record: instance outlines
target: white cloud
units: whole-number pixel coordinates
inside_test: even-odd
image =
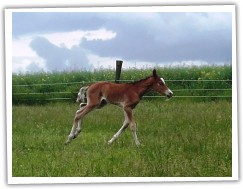
[[[117,34],[113,32],[105,29],[106,28],[100,28],[102,29],[88,31],[84,31],[80,30],[67,32],[60,32],[48,34],[44,34],[40,36],[43,37],[49,40],[50,42],[59,47],[63,47],[63,46],[69,49],[70,49],[74,46],[78,46],[83,38],[89,41],[94,40],[109,40],[115,37],[116,35]]]
[[[33,40],[33,36],[22,36],[18,38],[13,38],[12,43],[12,56],[21,57],[35,57],[38,55],[35,53],[36,52],[32,50],[30,46],[31,41]]]
[[[33,39],[33,37],[31,36],[22,36],[18,38],[13,38],[12,43],[12,72],[15,73],[25,73],[29,71],[31,71],[27,68],[32,64],[37,66],[35,67],[39,69],[35,71],[44,70],[45,72],[45,62],[42,58],[38,56],[36,52],[31,49],[30,44]]]
[[[46,61],[37,54],[30,45],[32,41],[39,37],[42,37],[48,40],[52,44],[60,48],[64,47],[70,50],[74,47],[78,47],[83,39],[86,39],[87,41],[98,40],[108,40],[112,39],[116,37],[116,33],[108,30],[104,28],[99,28],[101,29],[85,31],[79,30],[67,32],[58,32],[46,34],[37,34],[31,35],[21,36],[17,38],[13,38],[12,43],[13,70],[12,71],[16,73],[19,72],[27,72],[31,65],[32,72],[34,68],[41,70],[48,70],[46,66]]]
[[[36,71],[34,72],[41,71],[46,71],[45,64],[44,60],[38,57],[18,57],[14,56],[12,60],[12,72],[15,73],[25,73],[29,71]],[[33,67],[34,64],[35,66],[35,70],[29,70],[30,66]]]
[[[86,38],[88,40],[101,40],[105,41],[106,40],[110,40],[116,37],[116,33],[112,31],[110,31],[104,28],[101,28],[101,29],[90,31],[85,32],[84,38]]]
[[[83,38],[89,41],[96,40],[110,40],[115,37],[116,37],[116,33],[112,31],[108,30],[104,28],[99,28],[101,29],[95,30],[85,31],[79,30],[67,32],[59,32],[44,34],[37,34],[33,35],[23,36],[17,38],[13,38],[12,44],[13,46],[13,56],[36,56],[36,52],[31,49],[30,44],[33,39],[37,37],[43,37],[47,39],[53,44],[59,47],[63,47],[64,46],[69,49],[70,49],[74,46],[78,46]]]
[[[73,31],[71,32],[61,32],[57,33],[45,34],[40,35],[40,37],[44,37],[44,38],[48,39],[48,41],[55,45],[59,47],[61,47],[65,46],[65,47],[70,49],[73,46],[78,46],[80,42],[80,40],[84,37],[85,33],[84,31]]]

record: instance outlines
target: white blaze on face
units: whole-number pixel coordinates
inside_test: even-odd
[[[166,97],[167,96],[170,96],[170,98],[173,94],[173,92],[168,88],[165,92]],[[162,78],[160,78],[163,83],[165,84],[165,80]]]
[[[163,83],[165,84],[165,80],[162,78],[160,78]]]

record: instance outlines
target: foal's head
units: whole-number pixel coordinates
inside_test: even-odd
[[[171,98],[173,96],[173,92],[166,86],[164,79],[159,77],[156,72],[156,69],[154,69],[153,72],[154,82],[152,87],[153,89],[154,90],[162,95],[164,95],[168,97],[169,98]]]

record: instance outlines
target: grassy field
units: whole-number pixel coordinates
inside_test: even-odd
[[[107,176],[128,177],[132,176],[145,177],[176,177],[180,176],[185,177],[227,177],[232,175],[232,139],[231,135],[232,123],[232,105],[230,101],[205,102],[181,101],[176,101],[172,99],[170,101],[156,100],[142,100],[134,112],[135,118],[138,125],[138,137],[142,145],[138,147],[134,144],[129,128],[109,147],[106,142],[111,138],[120,127],[123,121],[123,113],[121,109],[115,106],[110,105],[105,107],[101,110],[97,110],[87,115],[84,121],[84,129],[77,139],[73,140],[69,145],[63,146],[66,138],[70,131],[73,118],[75,112],[79,104],[67,103],[61,103],[33,106],[20,105],[18,106],[13,106],[12,143],[12,175],[15,177],[68,177],[86,177],[90,176],[94,177]]]

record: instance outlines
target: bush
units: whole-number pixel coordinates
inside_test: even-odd
[[[100,70],[95,70],[92,72],[87,71],[73,72],[42,73],[32,74],[13,74],[12,78],[13,82],[13,104],[44,104],[54,100],[66,100],[71,102],[75,102],[78,90],[81,87],[97,81],[114,81],[115,75],[115,70],[109,69],[102,69]],[[175,97],[186,96],[231,96],[232,78],[232,69],[231,65],[227,65],[223,66],[212,66],[190,67],[157,67],[157,73],[165,79],[166,83],[173,92]],[[152,69],[129,69],[127,70],[122,70],[121,77],[122,82],[127,82],[127,80],[139,80],[152,74]],[[219,98],[212,97],[204,98],[205,99],[214,100]],[[156,95],[153,92],[146,95]],[[208,80],[216,80],[214,81],[206,81]],[[217,80],[225,80],[223,81],[215,81]],[[204,90],[206,89],[212,89],[210,90]],[[222,90],[227,89],[229,90]]]

